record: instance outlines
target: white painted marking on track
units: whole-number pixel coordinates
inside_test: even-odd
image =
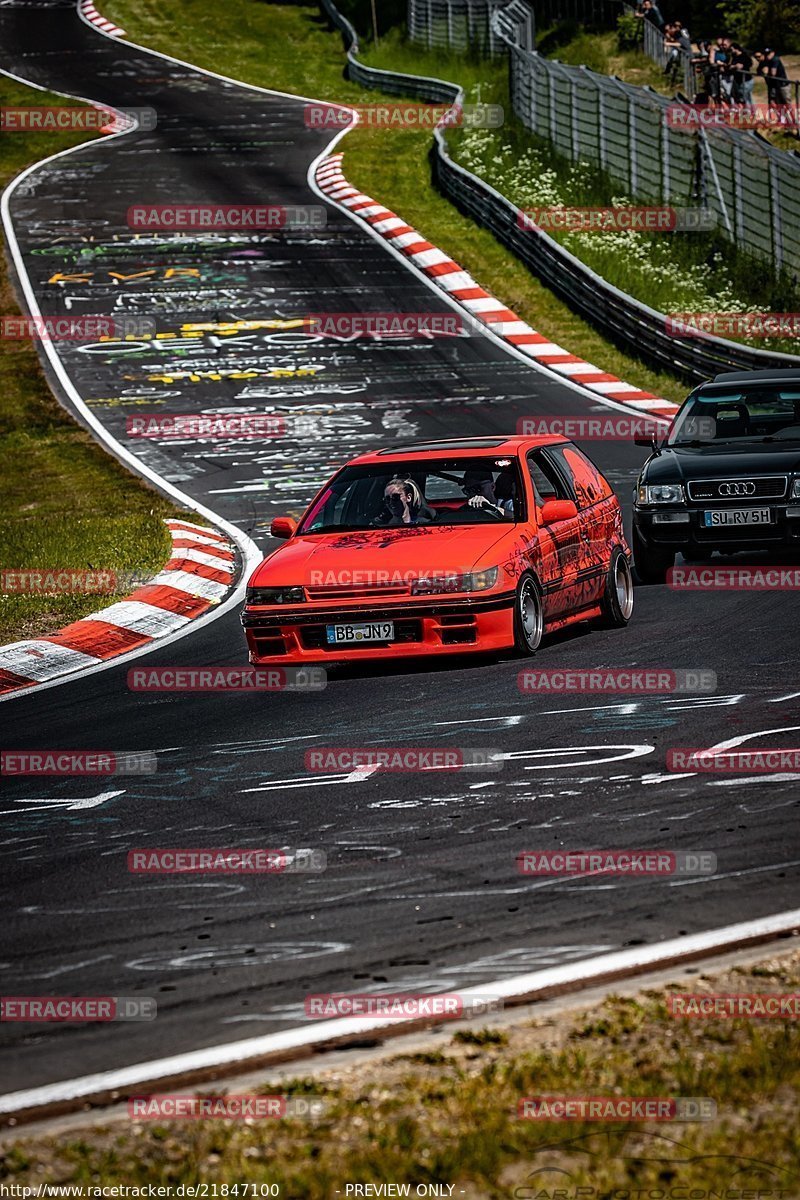
[[[21,810],[10,810],[0,811],[0,816],[19,815],[23,812],[62,810],[60,811],[78,811],[97,807],[111,799],[124,794],[125,789],[121,789],[98,794],[94,797],[65,799],[45,798],[21,798],[13,801],[18,804],[42,806],[37,808],[28,808]]]
[[[524,770],[553,770],[607,763],[646,756],[653,752],[655,747],[648,744],[629,744],[625,745],[604,745],[576,746],[504,752],[497,756],[500,760],[519,761],[532,758],[545,760],[540,763],[525,767]],[[595,751],[605,751],[612,752],[597,758],[580,758],[576,761],[557,762],[551,761],[568,755],[581,755]]]
[[[380,765],[376,763],[357,767],[353,771],[327,775],[313,775],[302,777],[290,777],[286,779],[270,781],[257,787],[240,789],[240,793],[249,793],[288,789],[307,788],[311,787],[363,782],[378,770]]]

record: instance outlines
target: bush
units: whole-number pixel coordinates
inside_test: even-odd
[[[618,46],[621,51],[639,48],[642,41],[642,23],[634,14],[622,14],[617,21],[617,32]]]

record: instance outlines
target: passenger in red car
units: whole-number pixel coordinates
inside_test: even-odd
[[[403,525],[415,525],[428,524],[435,519],[435,512],[426,502],[417,484],[412,479],[403,479],[394,477],[387,485],[384,491],[384,502],[380,512],[374,520],[373,525],[384,527],[395,527]]]

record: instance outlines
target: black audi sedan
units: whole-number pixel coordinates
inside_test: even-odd
[[[800,369],[722,373],[692,391],[676,415],[663,442],[636,439],[637,444],[651,445],[651,454],[641,469],[634,495],[632,550],[637,573],[642,583],[662,583],[678,552],[689,562],[707,559],[716,551],[733,554],[739,551],[800,549]]]

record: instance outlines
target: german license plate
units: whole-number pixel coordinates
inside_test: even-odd
[[[342,645],[369,642],[385,642],[394,640],[394,622],[377,622],[368,623],[327,625],[326,630],[327,644],[332,645]]]
[[[771,523],[771,510],[767,508],[757,508],[755,509],[740,509],[708,510],[704,511],[704,523],[706,527],[727,526],[761,525]]]

